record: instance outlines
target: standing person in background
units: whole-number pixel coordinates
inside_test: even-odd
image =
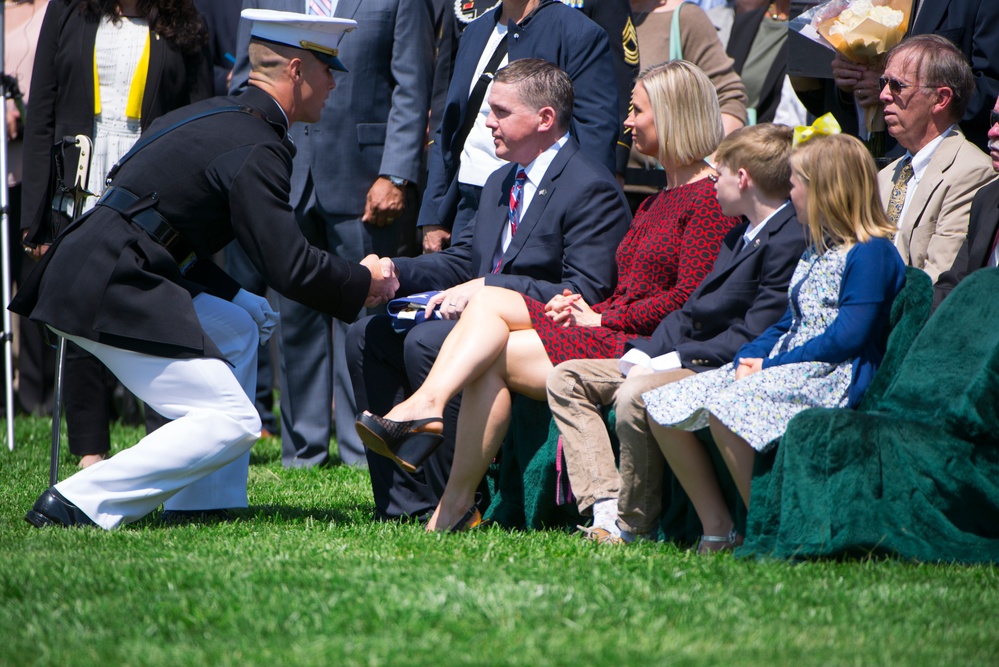
[[[42,22],[49,0],[24,0],[14,3],[8,2],[5,7],[4,26],[4,74],[8,77],[6,107],[7,115],[8,215],[11,279],[20,283],[35,266],[34,258],[20,250],[23,140],[26,105],[29,97],[32,68]],[[51,347],[44,342],[37,327],[25,319],[15,318],[18,333],[17,366],[17,381],[18,387],[15,406],[31,414],[45,415],[51,413],[53,400],[54,355]],[[14,94],[14,83],[21,98]]]
[[[209,34],[209,49],[214,70],[214,90],[216,95],[225,95],[229,88],[233,68],[236,62],[235,56],[242,0],[194,0],[197,8],[202,16]]]
[[[570,131],[584,153],[604,164],[612,174],[616,168],[615,152],[621,124],[614,64],[606,31],[574,9],[552,0],[504,0],[468,26],[462,34],[439,125],[430,148],[428,183],[421,205],[418,223],[422,230],[424,252],[436,252],[446,246],[474,216],[484,183],[491,173],[506,163],[496,155],[490,132],[485,124],[489,113],[487,101],[489,77],[482,78],[483,72],[494,72],[508,63],[521,58],[542,58],[564,70],[573,81],[576,102]]]
[[[733,60],[726,53],[711,22],[700,8],[680,0],[631,0],[633,19],[636,26],[640,57],[640,66],[643,70],[671,59],[671,50],[675,51],[678,45],[671,43],[671,28],[675,18],[679,21],[680,57],[692,63],[705,72],[714,86],[718,97],[725,133],[745,125],[747,121],[745,88],[733,67]],[[647,197],[665,185],[665,176],[655,159],[644,155],[632,148],[631,156],[625,176],[625,190],[633,210]]]
[[[341,45],[339,57],[350,64],[350,73],[342,77],[321,121],[292,127],[291,135],[297,148],[292,176],[291,200],[301,228],[311,243],[349,261],[360,261],[365,255],[396,256],[406,216],[414,211],[415,183],[419,178],[427,124],[434,59],[434,33],[429,0],[335,0],[331,3],[305,0],[246,0],[243,7],[311,13],[313,4],[326,7],[332,17],[354,19],[362,26]],[[281,354],[280,387],[282,463],[289,468],[329,464],[334,405],[340,427],[336,431],[340,460],[348,465],[365,465],[364,449],[352,426],[356,410],[343,344],[349,322],[331,322],[330,316],[282,296],[278,302],[282,318],[279,336]],[[249,22],[241,22],[232,90],[239,90],[247,85]]]
[[[34,259],[39,258],[59,230],[52,228],[51,147],[65,136],[86,135],[95,142],[87,189],[96,196],[103,192],[105,176],[117,159],[124,155],[153,120],[169,111],[212,95],[210,63],[207,56],[205,28],[191,0],[51,0],[46,11],[36,52],[25,135],[24,182],[21,224]],[[114,380],[99,361],[73,344],[68,344],[64,376],[67,433],[70,451],[81,458],[81,468],[107,458],[110,447],[111,389]],[[86,208],[94,206],[97,196],[88,198]]]
[[[623,176],[630,155],[631,135],[623,125],[628,116],[632,86],[639,73],[639,59],[637,37],[631,15],[629,0],[564,0],[564,3],[579,10],[587,17],[606,31],[613,59],[617,86],[621,132],[616,149],[616,174]],[[457,39],[466,25],[501,4],[496,0],[476,0],[460,3],[447,2],[444,17],[451,25],[446,24],[442,35],[453,34],[454,47],[449,50],[452,57],[457,47]],[[442,87],[446,92],[448,81],[444,79],[441,86],[435,79],[435,101]],[[437,124],[431,123],[431,131],[436,130]]]

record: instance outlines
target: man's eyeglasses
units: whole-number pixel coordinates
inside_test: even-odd
[[[881,77],[879,80],[880,90],[883,90],[887,85],[892,95],[901,95],[902,91],[908,88],[933,88],[937,86],[931,86],[910,84],[906,84],[893,78]]]

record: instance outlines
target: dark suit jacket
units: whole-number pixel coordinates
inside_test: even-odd
[[[334,74],[337,84],[318,124],[297,124],[290,133],[298,149],[293,177],[291,199],[297,206],[309,181],[314,180],[318,208],[328,214],[359,217],[364,210],[367,192],[379,175],[397,176],[412,182],[418,181],[425,142],[434,60],[433,22],[429,0],[338,0],[334,16],[358,21],[358,28],[342,37],[339,47],[339,58],[351,72]],[[248,54],[250,22],[241,19],[236,69],[233,74],[232,91],[245,87],[249,71]],[[304,0],[245,0],[244,7],[304,12]]]
[[[969,225],[966,239],[959,251],[950,269],[940,275],[934,286],[934,310],[957,284],[973,271],[987,266],[993,241],[999,228],[999,182],[993,182],[981,188],[972,200]]]
[[[613,172],[616,167],[615,152],[620,126],[614,64],[606,32],[579,12],[558,2],[542,0],[540,6],[519,24],[510,23],[507,40],[509,61],[532,57],[544,59],[557,65],[570,76],[574,84],[575,100],[571,133],[585,152]],[[453,150],[455,137],[464,123],[473,76],[479,59],[498,20],[501,7],[497,7],[468,26],[462,34],[440,124],[430,150],[428,183],[425,191],[418,224],[451,227],[458,202],[457,185],[459,154]]]
[[[42,210],[50,208],[52,194],[49,188],[51,146],[65,136],[82,134],[92,138],[94,119],[94,52],[98,23],[85,20],[75,9],[63,0],[54,0],[48,4],[41,28],[34,64],[25,129],[22,216],[22,228],[39,223]],[[150,41],[149,65],[142,107],[141,127],[144,132],[151,122],[165,113],[212,95],[212,74],[207,47],[195,56],[185,57],[156,35]]]
[[[623,173],[629,159],[632,140],[631,132],[622,126],[629,113],[632,88],[639,71],[637,36],[632,20],[632,14],[629,0],[586,0],[570,4],[606,31],[613,60],[618,96],[620,129],[621,133],[616,147],[617,173]],[[450,0],[432,0],[437,21],[438,47],[438,58],[434,84],[433,101],[430,127],[433,131],[438,127],[446,96],[458,40],[466,23],[459,21],[457,16],[467,3],[458,6]],[[501,3],[497,0],[493,0],[491,4],[483,3],[489,10]]]
[[[754,339],[779,320],[787,309],[787,289],[794,270],[806,246],[804,227],[799,222],[792,206],[788,203],[763,228],[749,247],[736,254],[749,223],[738,226],[726,236],[713,270],[692,294],[682,308],[665,317],[650,339],[635,339],[627,344],[653,357],[677,350],[684,367],[697,372],[719,367],[732,361],[741,345]]]
[[[113,209],[99,205],[60,235],[13,300],[11,310],[65,332],[113,346],[159,356],[180,358],[223,355],[201,328],[191,298],[206,290],[224,298],[235,294],[239,286],[210,261],[211,256],[235,238],[268,285],[289,298],[348,321],[356,317],[366,297],[371,275],[366,269],[309,246],[300,231],[288,198],[294,146],[286,139],[286,118],[277,103],[267,94],[251,86],[241,97],[216,97],[165,115],[148,128],[151,133],[208,109],[239,104],[256,110],[266,118],[239,112],[221,113],[189,122],[143,148],[121,167],[113,183],[141,197],[156,193],[155,209],[195,248],[199,261],[184,275],[168,251],[141,228]]]
[[[242,0],[195,0],[195,4],[202,16],[209,33],[209,48],[214,68],[214,90],[216,95],[225,95],[228,89],[228,77],[233,68],[236,51],[238,30]]]
[[[476,217],[462,232],[451,247],[442,252],[395,260],[401,284],[399,294],[410,294],[428,290],[445,289],[483,275],[487,285],[509,288],[543,302],[566,289],[582,294],[589,304],[601,302],[610,292],[615,282],[615,249],[631,224],[628,205],[610,172],[584,154],[571,137],[552,161],[503,258],[500,272],[493,275],[493,257],[507,222],[510,189],[515,178],[516,165],[499,169],[491,175],[485,184]]]

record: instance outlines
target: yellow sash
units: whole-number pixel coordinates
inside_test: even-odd
[[[147,31],[144,47],[131,81],[126,107],[126,116],[131,119],[141,119],[142,104],[148,71],[150,48],[150,40],[149,31]],[[101,115],[101,106],[100,85],[95,47],[94,66],[94,116]]]

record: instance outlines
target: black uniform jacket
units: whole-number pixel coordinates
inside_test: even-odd
[[[55,241],[10,306],[11,310],[59,330],[113,346],[160,356],[180,358],[222,355],[200,326],[191,299],[203,291],[231,299],[239,286],[209,259],[235,237],[268,285],[289,298],[349,322],[356,317],[366,298],[371,276],[367,270],[310,246],[300,231],[288,199],[294,146],[286,137],[287,119],[275,100],[253,86],[240,96],[213,98],[167,114],[149,127],[148,135],[211,108],[240,105],[259,111],[264,117],[241,112],[221,113],[186,123],[143,148],[120,169],[112,184],[141,197],[156,192],[156,210],[193,245],[199,259],[185,274],[165,247],[117,211],[100,205],[71,226]]]
[[[739,225],[726,236],[713,269],[692,294],[682,308],[669,314],[660,324],[650,339],[636,339],[629,342],[628,347],[636,347],[652,357],[677,351],[684,368],[698,372],[719,367],[732,361],[742,345],[755,339],[783,316],[787,309],[787,292],[790,280],[806,245],[806,234],[789,203],[769,220],[750,245],[740,250],[748,224]]]

